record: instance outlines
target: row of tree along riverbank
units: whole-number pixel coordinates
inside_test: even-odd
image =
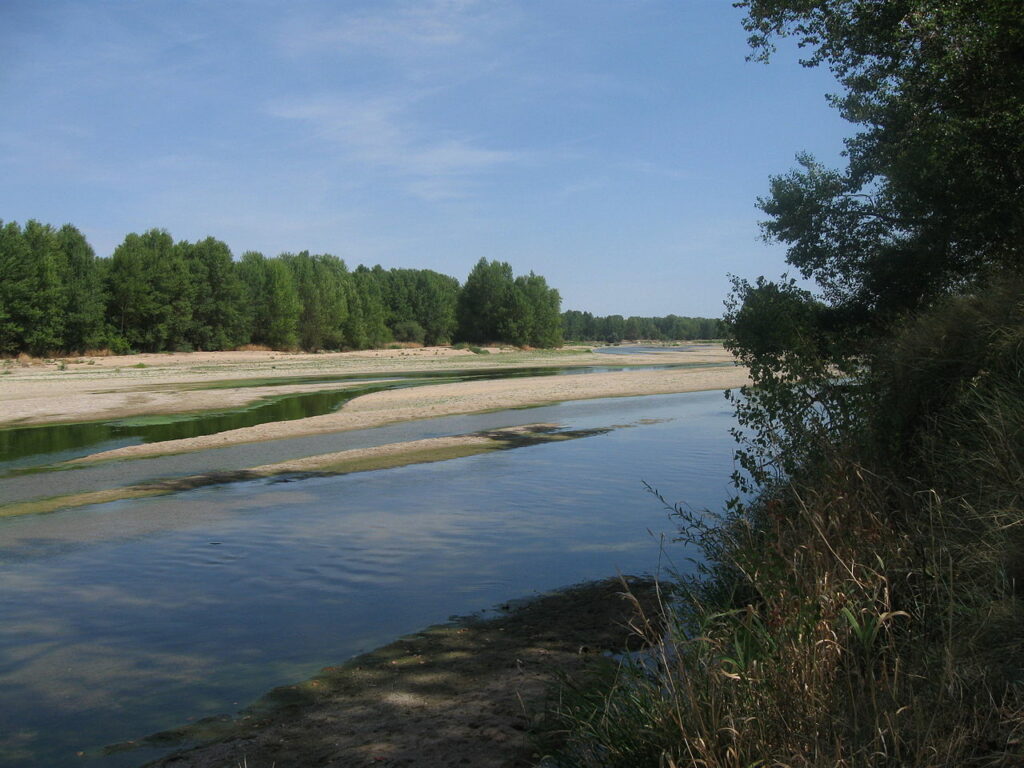
[[[502,342],[519,346],[558,347],[564,338],[618,341],[637,338],[682,339],[720,337],[718,321],[695,318],[594,318],[590,313],[560,312],[561,295],[537,274],[515,276],[509,263],[480,259],[462,285],[456,278],[429,270],[356,267],[350,271],[343,260],[330,254],[287,253],[271,258],[249,251],[236,261],[227,245],[211,237],[197,242],[176,241],[163,229],[128,235],[109,258],[97,258],[83,234],[71,224],[58,228],[36,221],[0,223],[0,355],[78,352],[93,349],[146,352],[232,349],[250,343],[281,349],[365,349],[402,341],[426,344]]]

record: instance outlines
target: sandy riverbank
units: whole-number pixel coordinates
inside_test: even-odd
[[[472,433],[386,444],[380,446],[314,455],[232,471],[215,471],[201,474],[167,478],[99,490],[44,497],[0,506],[0,518],[43,513],[127,499],[137,499],[179,492],[214,485],[287,475],[329,475],[346,474],[461,458],[488,452],[581,438],[606,432],[612,428],[566,430],[555,424],[540,423]]]
[[[449,348],[377,351],[328,355],[297,355],[281,357],[279,353],[200,353],[189,355],[132,356],[143,368],[115,364],[115,358],[102,358],[85,372],[70,374],[58,367],[27,367],[0,377],[0,426],[66,422],[240,407],[270,395],[360,386],[349,382],[310,382],[307,377],[376,376],[458,370],[514,370],[534,367],[696,365],[682,368],[637,368],[607,372],[459,381],[374,392],[357,397],[332,414],[274,422],[192,438],[134,445],[92,454],[68,463],[80,465],[194,452],[236,445],[371,428],[419,419],[511,409],[573,400],[677,393],[738,387],[748,382],[747,375],[719,345],[695,345],[687,349],[670,349],[650,355],[611,355],[582,350],[540,351],[498,351],[484,356]],[[468,435],[307,457],[264,466],[239,467],[197,476],[164,478],[145,468],[120,474],[116,486],[77,491],[40,478],[39,495],[24,495],[0,508],[0,516],[37,513],[121,499],[170,493],[198,486],[295,472],[344,473],[448,459],[521,444],[494,433]]]
[[[719,345],[698,345],[684,351],[669,349],[650,355],[611,355],[595,353],[585,348],[526,351],[493,348],[486,354],[441,347],[320,354],[292,354],[277,352],[208,352],[99,357],[81,357],[47,361],[25,361],[7,360],[0,362],[0,428],[64,422],[75,422],[242,407],[268,395],[341,388],[339,383],[300,381],[312,377],[351,376],[384,377],[392,373],[427,374],[445,370],[515,369],[544,366],[613,366],[667,363],[731,363],[731,356]],[[275,387],[248,386],[265,379],[275,379]],[[279,384],[280,379],[296,379],[295,384]]]
[[[146,457],[216,448],[238,444],[376,427],[406,421],[450,415],[517,408],[563,401],[612,397],[677,393],[731,388],[747,384],[746,370],[731,366],[720,368],[652,370],[459,382],[377,392],[354,399],[336,413],[285,422],[275,422],[193,438],[130,446],[89,456],[76,461],[84,463],[100,460]]]

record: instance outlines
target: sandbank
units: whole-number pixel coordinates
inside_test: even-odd
[[[343,388],[345,383],[300,381],[312,377],[387,377],[390,373],[428,374],[446,370],[516,369],[545,366],[573,367],[689,363],[705,364],[732,363],[731,355],[718,344],[703,344],[680,350],[671,347],[652,355],[610,355],[591,352],[590,348],[570,347],[557,350],[528,350],[492,348],[486,355],[449,347],[434,347],[317,354],[296,354],[277,352],[205,352],[71,358],[51,360],[0,360],[0,428],[70,422],[106,420],[145,415],[171,414],[242,407],[268,395]],[[275,386],[250,386],[274,378]],[[280,384],[281,379],[296,379],[295,384]]]

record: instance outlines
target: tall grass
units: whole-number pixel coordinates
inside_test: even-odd
[[[751,766],[939,766],[1024,764],[1024,435],[1024,305],[1018,285],[953,302],[906,328],[875,367],[876,407],[867,422],[821,448],[815,463],[715,524],[677,507],[683,535],[702,546],[707,557],[700,576],[675,584],[659,616],[637,616],[636,629],[647,640],[649,654],[565,685],[547,723],[549,743],[561,745],[546,764],[562,766],[689,766],[743,768]]]

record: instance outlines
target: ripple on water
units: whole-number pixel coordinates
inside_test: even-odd
[[[0,766],[132,765],[141,755],[82,762],[73,753],[237,708],[268,689],[432,623],[573,582],[653,568],[658,561],[658,534],[674,532],[673,522],[642,487],[643,479],[695,507],[720,506],[732,467],[728,420],[721,418],[721,393],[612,400],[548,412],[573,428],[676,417],[591,438],[358,475],[316,478],[285,485],[260,481],[0,522],[0,716],[0,732],[36,734],[20,742],[18,759],[0,747]]]

